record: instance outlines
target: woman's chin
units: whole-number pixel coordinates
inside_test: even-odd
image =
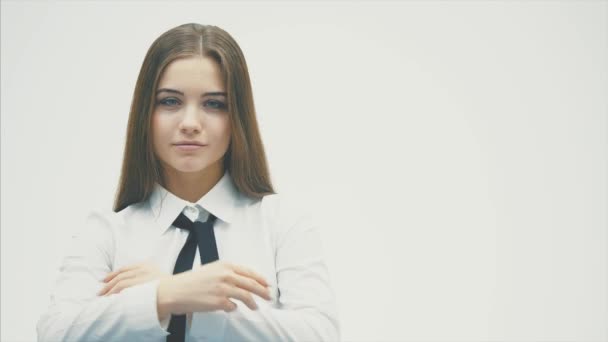
[[[170,167],[174,172],[185,173],[185,174],[192,173],[200,173],[210,168],[216,168],[221,163],[221,159],[218,161],[209,163],[209,160],[196,160],[193,158],[185,158],[183,159],[173,160],[165,165]]]
[[[185,173],[199,173],[201,172],[206,168],[202,167],[197,167],[195,168],[184,168],[176,169],[180,172]]]
[[[194,165],[191,164],[187,165],[173,165],[173,168],[177,171],[183,173],[198,173],[204,170],[207,166],[205,165]]]

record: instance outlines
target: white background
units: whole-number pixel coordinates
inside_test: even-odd
[[[322,220],[322,236],[339,306],[344,341],[608,341],[607,168],[608,144],[608,1],[333,2],[224,2],[20,2],[2,1],[1,16],[1,341],[36,340],[35,323],[47,305],[60,261],[70,237],[92,207],[111,206],[117,185],[129,110],[138,70],[152,41],[166,30],[187,22],[218,25],[229,32],[243,48],[252,79],[256,108],[276,190],[297,194]]]

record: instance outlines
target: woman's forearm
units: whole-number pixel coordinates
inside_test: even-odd
[[[171,304],[170,283],[173,277],[167,277],[161,279],[158,286],[157,295],[157,311],[160,322],[166,319],[172,314],[171,309]]]

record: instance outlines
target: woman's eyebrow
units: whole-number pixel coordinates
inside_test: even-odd
[[[185,94],[182,92],[174,89],[166,88],[162,88],[157,90],[156,94],[163,92],[175,93],[183,96]],[[201,97],[208,96],[226,96],[226,92],[222,92],[216,91],[218,92],[207,92],[201,95]]]

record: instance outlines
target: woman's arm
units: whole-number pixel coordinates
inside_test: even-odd
[[[117,294],[106,296],[96,295],[104,287],[103,279],[111,270],[112,258],[114,254],[114,243],[109,212],[94,211],[86,218],[84,227],[72,238],[69,249],[62,261],[59,274],[50,297],[50,304],[37,323],[38,341],[101,341],[118,340],[141,341],[164,340],[168,333],[160,326],[157,310],[157,291],[159,279],[130,287]]]

